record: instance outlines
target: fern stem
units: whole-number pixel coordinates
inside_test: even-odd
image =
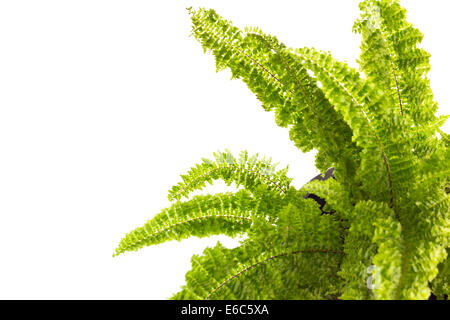
[[[405,239],[405,244],[404,253],[402,259],[400,278],[397,286],[395,295],[395,299],[399,299],[406,269],[409,257],[409,252],[408,243]],[[393,61],[391,51],[388,45],[388,43],[381,29],[380,28],[380,33],[383,40],[387,45],[387,49],[394,79],[399,103],[402,116],[404,116],[403,111],[403,105],[400,92],[397,75],[395,71],[395,67]],[[389,179],[390,193],[391,198],[389,206],[394,210],[395,215],[397,219],[400,223],[402,227],[404,234],[404,238],[407,239],[408,232],[405,224],[400,217],[399,213],[394,209],[393,197],[392,182],[390,170],[388,164],[387,167]],[[385,162],[387,163],[387,157],[384,155]]]
[[[231,43],[223,38],[222,39],[222,40],[234,49],[236,50],[249,59],[253,62],[264,71],[271,77],[276,81],[283,87],[285,86],[283,84],[276,75],[266,67],[263,65],[256,59],[249,55],[239,48],[235,46]],[[292,93],[290,90],[289,91]]]
[[[399,85],[397,75],[395,71],[395,68],[393,60],[391,51],[389,47],[389,43],[388,43],[384,34],[382,30],[380,28],[380,33],[381,37],[386,44],[387,46],[386,48],[388,52],[390,64],[392,69],[393,76],[395,81],[395,85],[398,97],[399,105],[400,105],[400,109],[402,116],[404,115],[403,112],[403,105],[401,97]]]
[[[298,254],[305,253],[314,253],[337,254],[342,254],[342,252],[333,250],[319,249],[313,249],[309,250],[299,250],[291,252],[286,252],[271,256],[271,257],[267,258],[262,261],[257,262],[243,269],[224,281],[207,296],[205,300],[209,300],[215,293],[234,279],[240,276],[246,272],[260,265],[264,265],[266,263],[285,256]]]
[[[389,52],[390,61],[394,78],[397,92],[398,96],[399,103],[400,105],[400,109],[402,116],[404,115],[403,112],[403,105],[400,93],[400,91],[397,76],[392,58],[390,53]]]

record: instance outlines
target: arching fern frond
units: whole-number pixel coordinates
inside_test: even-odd
[[[258,252],[248,244],[238,248],[230,249],[225,248],[219,243],[215,248],[207,248],[202,256],[192,256],[192,269],[186,275],[186,285],[171,298],[175,300],[204,300],[229,299],[237,300],[258,299],[313,299],[334,298],[338,293],[339,284],[336,278],[336,272],[340,257],[340,253],[335,251],[321,250],[312,250],[288,251],[274,250],[270,252]],[[318,270],[309,262],[324,263],[323,269]],[[318,290],[310,290],[310,286],[315,286]]]
[[[145,246],[159,244],[171,240],[181,240],[192,236],[203,237],[219,234],[224,234],[230,236],[234,236],[248,230],[252,223],[252,219],[258,214],[263,215],[268,213],[260,213],[258,210],[258,200],[255,200],[248,191],[242,190],[235,194],[229,193],[211,195],[197,196],[186,202],[177,202],[157,215],[142,226],[128,233],[121,241],[115,252],[115,256],[128,251],[136,251]]]
[[[203,256],[193,256],[192,261],[192,270],[186,274],[186,286],[172,298],[177,299],[220,299],[226,297],[230,299],[306,299],[331,298],[338,293],[339,281],[336,276],[339,262],[341,258],[339,231],[336,223],[328,216],[319,216],[317,206],[303,199],[296,203],[302,208],[292,205],[287,205],[280,213],[277,225],[269,224],[261,219],[257,219],[249,232],[249,239],[243,242],[241,246],[233,249],[227,249],[219,244],[213,249],[206,249]],[[307,290],[312,284],[320,289],[313,291]],[[314,268],[310,261],[315,261]]]
[[[292,107],[291,96],[289,89],[285,87],[276,74],[271,68],[271,52],[260,47],[256,49],[254,43],[228,21],[219,16],[214,10],[208,10],[201,8],[196,11],[189,8],[193,25],[192,33],[197,40],[201,43],[205,51],[208,50],[216,57],[217,71],[228,67],[231,71],[234,78],[241,78],[262,103],[265,110],[269,111],[275,108],[280,109],[286,109],[284,116],[290,116],[290,112]],[[281,123],[285,123],[289,120],[280,118]]]
[[[241,186],[250,191],[255,192],[261,186],[268,190],[271,190],[281,195],[285,195],[288,192],[292,179],[287,177],[288,167],[280,170],[276,170],[277,164],[272,163],[271,158],[265,158],[259,159],[257,154],[249,156],[247,151],[242,151],[237,159],[227,149],[226,151],[214,153],[215,160],[206,159],[204,158],[202,163],[192,167],[186,175],[181,175],[183,181],[174,186],[169,192],[169,200],[179,200],[182,196],[187,197],[193,190],[200,190],[205,187],[207,182],[212,184],[214,180],[222,179],[228,185],[234,182],[237,187]]]

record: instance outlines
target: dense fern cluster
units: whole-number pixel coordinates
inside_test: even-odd
[[[292,49],[256,28],[239,29],[210,9],[189,10],[193,25],[192,34],[215,58],[217,70],[228,68],[234,78],[241,79],[258,98],[266,111],[274,111],[277,124],[289,130],[291,139],[301,151],[317,150],[316,165],[322,172],[333,166],[335,179],[311,182],[298,190],[291,186],[286,169],[277,171],[268,159],[259,159],[244,152],[237,159],[228,151],[217,153],[214,161],[206,159],[183,176],[182,181],[168,193],[173,205],[127,235],[116,250],[116,254],[173,239],[219,234],[234,235],[246,233],[247,237],[238,248],[228,249],[219,244],[192,258],[192,270],[187,273],[185,286],[173,298],[182,299],[427,299],[432,291],[439,299],[449,295],[450,272],[448,258],[450,220],[448,190],[450,186],[450,137],[439,129],[449,116],[435,116],[437,109],[427,76],[430,55],[418,46],[424,36],[406,20],[406,12],[396,0],[367,0],[360,3],[361,17],[354,25],[354,31],[363,35],[358,71],[332,58],[330,54],[309,48]],[[184,202],[180,199],[218,179],[240,187],[238,192],[192,197]],[[308,191],[326,200],[331,214],[324,214],[314,200],[303,198]]]

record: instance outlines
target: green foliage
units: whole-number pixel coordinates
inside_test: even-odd
[[[169,193],[169,201],[180,200],[182,196],[188,197],[190,192],[197,190],[201,190],[207,183],[212,184],[214,180],[222,179],[227,185],[231,185],[234,181],[237,187],[242,186],[246,189],[255,192],[260,185],[281,194],[286,194],[292,180],[286,176],[288,168],[276,171],[276,164],[272,164],[270,159],[263,158],[262,160],[258,160],[257,154],[250,157],[246,151],[241,152],[237,160],[227,149],[225,152],[214,153],[215,161],[208,159],[203,159],[203,163],[192,168],[186,175],[182,175],[183,182],[181,182],[172,188]]]
[[[427,299],[432,292],[439,299],[448,298],[449,291],[450,171],[450,138],[439,129],[450,116],[436,116],[437,109],[427,76],[430,55],[419,47],[423,35],[406,20],[406,12],[396,0],[367,0],[360,3],[361,17],[354,25],[354,31],[362,34],[360,71],[334,59],[330,54],[310,48],[292,49],[256,28],[239,29],[210,9],[189,10],[193,25],[192,34],[215,59],[218,71],[227,68],[234,78],[242,80],[261,102],[265,111],[274,111],[277,125],[288,128],[291,140],[303,151],[317,150],[316,165],[322,172],[333,165],[335,179],[311,182],[298,190],[291,186],[286,169],[277,171],[270,160],[242,152],[237,159],[228,151],[216,153],[214,161],[205,159],[182,176],[182,181],[169,191],[169,200],[175,202],[143,226],[134,230],[124,237],[116,250],[116,255],[169,240],[180,240],[192,236],[203,237],[215,234],[247,235],[238,248],[228,249],[219,244],[192,258],[192,270],[186,274],[186,284],[172,299]],[[189,197],[191,193],[218,179],[229,185],[235,183],[239,192]],[[314,200],[302,198],[308,192],[325,199],[331,214],[323,214]]]
[[[257,210],[257,202],[244,190],[234,194],[228,193],[222,194],[199,196],[194,197],[190,200],[183,203],[181,202],[174,203],[170,208],[164,210],[149,221],[142,227],[135,229],[124,237],[116,250],[116,255],[128,251],[134,251],[148,245],[158,244],[170,240],[179,240],[187,238],[191,236],[203,237],[215,234],[225,234],[231,236],[241,233],[247,230],[251,224],[252,218]]]
[[[340,282],[336,275],[340,258],[340,233],[338,223],[329,216],[321,216],[320,211],[312,201],[302,200],[286,206],[280,210],[277,224],[269,224],[263,219],[255,220],[252,226],[248,231],[249,237],[239,248],[227,249],[219,244],[213,249],[206,249],[203,256],[193,256],[192,261],[192,269],[186,276],[187,283],[182,290],[173,297],[179,299],[267,299],[330,298],[339,292],[337,286]],[[325,266],[319,270],[315,268],[316,264]],[[315,290],[304,290],[314,286]],[[315,276],[311,277],[312,272]]]

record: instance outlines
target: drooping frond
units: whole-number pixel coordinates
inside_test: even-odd
[[[214,153],[215,160],[203,159],[202,163],[192,167],[186,175],[181,175],[183,181],[174,186],[169,192],[169,200],[179,200],[182,196],[187,197],[193,190],[200,190],[205,187],[207,182],[212,184],[213,180],[222,179],[225,183],[229,185],[234,182],[237,187],[241,186],[250,191],[255,192],[262,185],[265,189],[274,191],[279,194],[284,195],[288,192],[292,179],[287,177],[288,168],[276,171],[277,164],[273,164],[270,158],[266,158],[258,159],[258,153],[250,157],[246,151],[242,151],[237,160],[228,150],[221,152]]]
[[[213,248],[207,248],[202,256],[192,256],[192,269],[186,275],[186,285],[171,298],[175,300],[206,300],[229,299],[235,300],[262,299],[333,299],[338,293],[339,281],[336,277],[340,253],[335,251],[321,250],[304,250],[292,251],[276,249],[270,251],[260,252],[257,247],[252,248],[251,244],[244,244],[240,247],[228,250],[219,244]],[[316,265],[321,263],[323,267],[319,270]]]
[[[229,299],[306,299],[331,298],[339,293],[339,280],[336,275],[341,257],[340,247],[341,245],[339,229],[335,221],[327,216],[320,216],[317,206],[306,200],[299,200],[298,204],[301,208],[290,204],[281,211],[277,225],[271,224],[262,219],[257,219],[249,232],[249,239],[243,242],[241,246],[233,249],[227,249],[219,245],[212,249],[206,249],[203,256],[194,256],[192,260],[192,270],[186,274],[186,284],[180,292],[175,295],[173,299],[221,299],[225,297]],[[311,286],[318,289],[310,290]]]
[[[135,251],[145,246],[159,244],[171,240],[181,240],[192,236],[203,237],[219,234],[224,234],[229,236],[233,236],[245,232],[251,226],[253,217],[259,214],[265,214],[258,211],[258,201],[254,199],[248,191],[240,190],[235,194],[229,193],[197,196],[186,202],[177,202],[157,215],[142,226],[128,233],[121,241],[115,252],[115,256],[128,251]]]

